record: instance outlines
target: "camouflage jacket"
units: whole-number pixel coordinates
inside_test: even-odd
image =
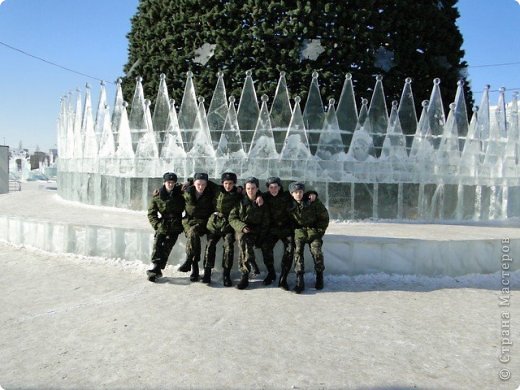
[[[196,197],[196,191],[195,186],[188,187],[184,192],[184,198],[186,203],[185,207],[186,213],[183,223],[185,230],[191,226],[202,225],[205,227],[210,216],[214,211],[214,198],[217,186],[214,182],[209,181],[207,186],[199,198]]]
[[[181,189],[181,185],[177,184],[169,194],[163,185],[159,190],[155,191],[150,202],[147,215],[150,223],[157,232],[166,234],[171,233],[179,233],[183,231],[182,220],[182,214],[185,208],[185,201]]]
[[[306,238],[311,241],[317,238],[322,238],[329,224],[329,215],[327,210],[321,201],[318,199],[311,203],[306,196],[305,196],[301,203],[299,203],[293,200],[292,206],[289,212],[295,225],[295,238],[298,239]]]
[[[261,206],[258,206],[255,201],[251,201],[247,196],[244,196],[237,206],[232,210],[229,216],[229,222],[232,227],[237,233],[241,233],[246,226],[252,229],[252,233],[260,237],[265,236],[269,227],[269,214],[268,209],[265,204]]]
[[[226,233],[233,232],[233,230],[229,224],[228,219],[230,213],[233,208],[239,204],[243,196],[242,193],[238,192],[236,187],[231,190],[233,191],[227,192],[221,185],[214,198],[214,206],[215,210],[211,216],[210,215],[206,228],[212,233]]]

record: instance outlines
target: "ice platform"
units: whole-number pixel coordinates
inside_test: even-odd
[[[410,274],[434,276],[455,276],[477,273],[493,273],[501,270],[502,256],[507,254],[514,260],[508,266],[511,271],[520,269],[520,219],[503,221],[472,222],[452,224],[376,221],[348,223],[331,223],[324,238],[324,254],[327,273],[356,275],[382,272],[392,274]],[[23,183],[21,191],[0,195],[0,240],[19,245],[34,247],[45,251],[112,258],[149,263],[153,240],[153,231],[147,220],[146,212],[106,207],[92,206],[64,200],[58,196],[54,186],[39,182]],[[170,257],[170,264],[180,264],[184,259],[185,240],[182,234]],[[306,250],[306,271],[313,271],[312,258]],[[279,265],[281,243],[276,246],[275,261]],[[220,244],[216,256],[221,254]],[[221,264],[218,258],[216,264]]]

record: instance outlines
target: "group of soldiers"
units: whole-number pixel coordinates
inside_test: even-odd
[[[209,180],[208,173],[197,173],[187,183],[179,184],[175,173],[168,172],[163,175],[163,186],[154,192],[148,211],[148,218],[155,232],[152,260],[153,268],[147,271],[148,280],[154,282],[160,277],[180,233],[184,232],[186,236],[186,260],[178,269],[182,272],[191,272],[190,281],[199,281],[199,264],[201,257],[201,237],[205,235],[207,243],[204,252],[202,282],[211,284],[211,273],[215,265],[216,249],[219,239],[223,240],[222,270],[224,287],[232,287],[231,272],[233,264],[235,240],[238,241],[241,278],[237,285],[237,289],[245,289],[249,284],[249,273],[260,274],[255,255],[255,247],[260,247],[267,272],[263,285],[271,285],[276,279],[274,260],[274,248],[279,239],[283,244],[283,255],[281,261],[281,271],[278,286],[289,291],[287,279],[293,263],[296,276],[296,284],[293,290],[297,293],[304,291],[304,246],[308,244],[314,261],[316,276],[315,288],[319,290],[323,288],[324,257],[322,251],[323,238],[329,222],[329,213],[314,191],[305,192],[305,184],[293,181],[286,192],[279,177],[269,177],[266,182],[267,191],[261,193],[259,180],[254,177],[247,178],[243,187],[237,187],[237,174],[230,172],[222,173],[220,185]]]

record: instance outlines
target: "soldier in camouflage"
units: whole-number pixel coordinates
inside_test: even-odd
[[[271,284],[276,277],[274,269],[274,258],[273,251],[276,244],[279,240],[283,242],[283,254],[281,262],[281,272],[278,286],[286,290],[290,290],[287,281],[287,277],[292,265],[294,248],[294,224],[289,214],[289,210],[293,204],[293,199],[291,195],[288,191],[284,191],[280,177],[269,177],[266,182],[268,192],[263,195],[265,202],[268,207],[270,218],[270,224],[269,231],[262,245],[262,250],[264,261],[268,269],[268,274],[264,282],[265,286]],[[312,203],[317,197],[317,192],[311,191],[305,194]]]
[[[155,191],[150,202],[147,215],[150,223],[155,231],[154,242],[151,260],[153,264],[153,268],[147,271],[148,280],[155,282],[157,277],[161,277],[171,251],[177,240],[178,236],[183,231],[182,220],[182,216],[185,206],[185,201],[181,189],[181,185],[177,183],[177,174],[168,172],[163,175],[164,184],[160,189]]]
[[[255,260],[254,248],[262,242],[266,234],[269,227],[269,214],[266,205],[259,206],[256,200],[259,195],[258,189],[259,185],[259,181],[254,177],[249,177],[245,183],[245,195],[238,205],[232,210],[229,216],[229,222],[233,229],[236,231],[240,250],[240,261],[239,259],[240,270],[242,274],[241,279],[237,286],[238,289],[245,289],[249,284],[248,280],[252,264]]]
[[[206,226],[208,230],[204,261],[204,270],[203,283],[211,283],[211,271],[215,264],[216,250],[216,246],[219,240],[223,237],[223,255],[222,259],[223,277],[223,282],[224,286],[228,287],[232,286],[230,271],[232,267],[234,254],[235,232],[229,223],[228,218],[231,211],[234,207],[238,205],[242,198],[242,193],[236,188],[237,177],[235,173],[226,172],[221,175],[221,181],[222,185],[217,189],[214,199],[215,210],[210,217]]]
[[[299,294],[304,290],[304,248],[305,244],[309,244],[311,253],[314,261],[316,274],[316,281],[315,288],[320,291],[323,287],[323,283],[324,259],[322,251],[323,237],[328,226],[329,220],[329,215],[327,210],[319,199],[311,203],[306,195],[304,197],[305,185],[300,182],[294,182],[289,185],[289,190],[294,200],[290,213],[292,219],[295,225],[295,241],[294,260],[296,276],[296,284],[294,291]]]
[[[190,277],[191,281],[199,281],[199,268],[198,263],[201,256],[201,237],[208,233],[206,226],[209,218],[214,210],[214,205],[213,201],[215,193],[215,184],[208,185],[209,179],[207,173],[196,173],[194,176],[193,185],[187,188],[183,193],[185,201],[185,216],[182,221],[183,226],[186,237],[186,261],[179,267],[179,271],[184,272],[192,271]]]

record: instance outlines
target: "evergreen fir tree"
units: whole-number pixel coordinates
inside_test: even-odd
[[[429,97],[434,77],[442,79],[442,90],[445,108],[454,99],[458,79],[465,79],[466,64],[462,59],[464,53],[461,49],[463,39],[455,23],[458,16],[457,0],[427,0],[418,2],[414,0],[343,0],[339,1],[321,0],[245,0],[241,1],[227,0],[212,1],[188,0],[141,0],[129,34],[129,57],[124,69],[126,76],[123,84],[126,100],[133,95],[136,76],[142,76],[145,96],[152,97],[156,95],[161,73],[165,73],[172,96],[180,105],[187,71],[191,70],[194,74],[197,94],[209,102],[220,70],[224,72],[227,95],[239,98],[246,71],[252,69],[257,95],[266,94],[273,99],[280,71],[285,71],[288,88],[292,96],[298,95],[305,101],[313,70],[318,71],[323,102],[334,97],[338,102],[346,72],[352,73],[357,99],[370,98],[377,74],[382,74],[387,102],[399,99],[406,77],[412,77],[416,104]],[[205,43],[215,45],[214,52],[207,62],[196,60],[197,52]],[[321,53],[315,59],[305,48],[318,42]],[[467,83],[465,89],[468,105],[473,101]]]

